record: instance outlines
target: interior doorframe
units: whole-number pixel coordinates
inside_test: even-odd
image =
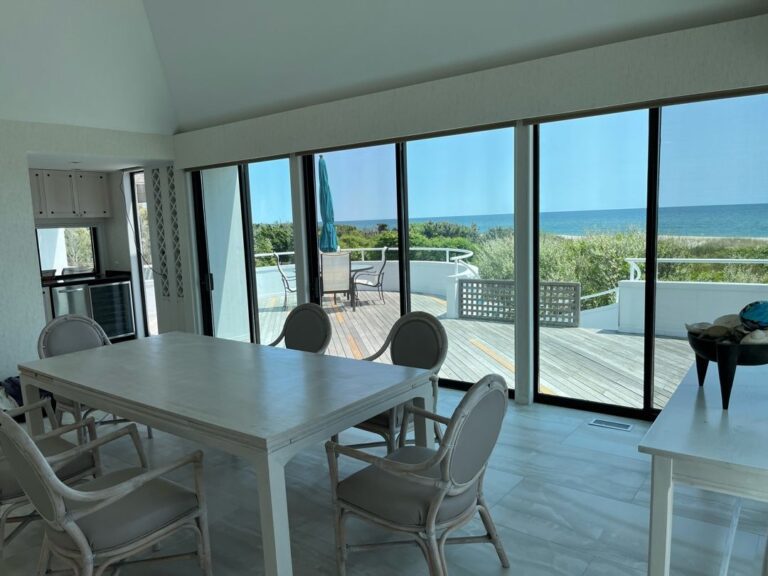
[[[194,216],[194,223],[198,265],[201,320],[203,335],[213,336],[213,310],[211,276],[208,252],[203,192],[202,173],[199,169],[191,172],[192,195]]]

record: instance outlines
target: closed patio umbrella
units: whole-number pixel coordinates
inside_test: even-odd
[[[334,214],[332,196],[328,178],[327,170],[324,158],[320,155],[319,162],[319,194],[320,214],[322,221],[322,227],[319,244],[320,250],[324,252],[335,252],[338,248],[338,242],[334,222]]]

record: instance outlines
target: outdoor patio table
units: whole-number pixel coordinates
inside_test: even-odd
[[[22,390],[25,403],[37,400],[40,388],[175,435],[215,447],[249,460],[256,468],[265,574],[283,576],[292,574],[292,566],[285,475],[285,466],[295,454],[311,446],[321,451],[323,442],[332,436],[410,399],[423,408],[432,405],[432,386],[426,370],[314,354],[182,333],[167,334],[20,364]],[[428,445],[427,425],[422,417],[416,423],[416,440],[419,445]],[[43,431],[40,411],[28,418],[32,434]]]

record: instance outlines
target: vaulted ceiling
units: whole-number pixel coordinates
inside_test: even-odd
[[[482,0],[420,0],[416,2],[367,0],[111,0],[0,0],[0,119],[58,123],[168,134],[202,127],[608,43],[768,12],[766,0],[644,0],[640,2],[608,0]]]

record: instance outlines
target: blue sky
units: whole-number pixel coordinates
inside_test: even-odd
[[[768,94],[663,107],[662,114],[662,141],[660,187],[660,206],[675,206],[768,203]],[[645,208],[646,190],[648,112],[643,110],[543,124],[541,128],[541,208],[543,212],[632,208]],[[412,218],[512,213],[513,209],[513,128],[412,141],[407,144],[408,164],[409,213]],[[325,153],[337,221],[395,219],[395,154],[393,144]],[[253,222],[291,221],[289,168],[287,159],[250,164]]]

